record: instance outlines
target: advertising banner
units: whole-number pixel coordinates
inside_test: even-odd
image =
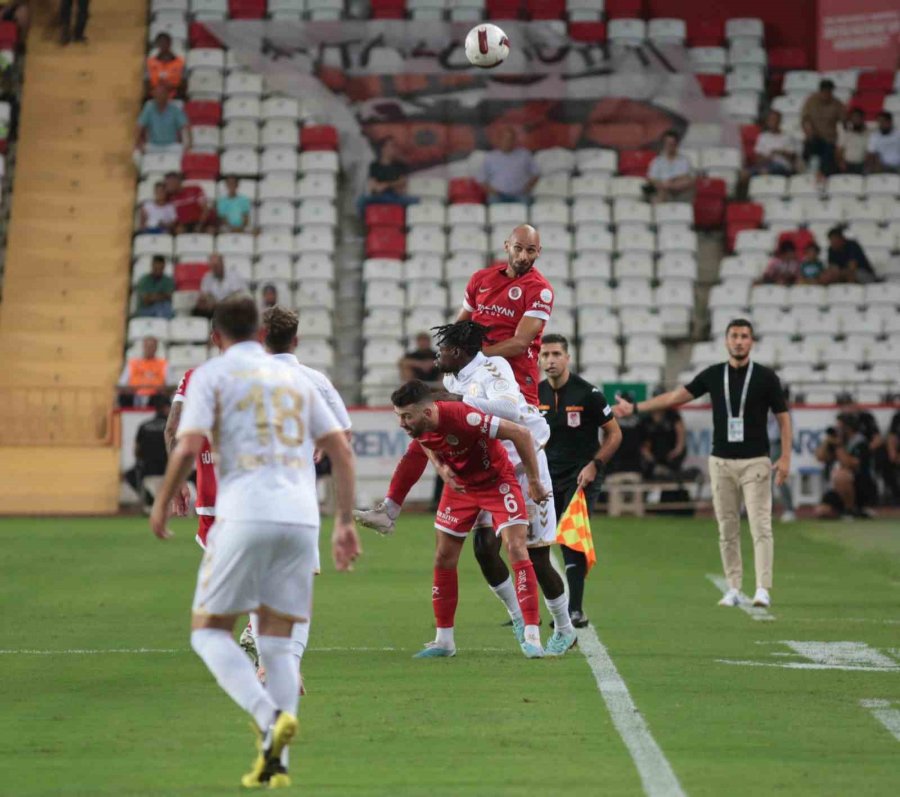
[[[895,0],[819,0],[818,11],[818,50],[817,65],[819,70],[835,70],[864,67],[893,70],[897,68],[900,55],[900,4]]]

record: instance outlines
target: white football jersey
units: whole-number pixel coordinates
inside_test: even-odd
[[[543,448],[550,436],[549,425],[536,407],[528,403],[517,384],[511,367],[505,358],[497,356],[488,357],[479,351],[470,363],[457,374],[445,374],[443,382],[446,390],[464,397],[463,401],[483,411],[487,410],[487,404],[481,404],[478,400],[492,402],[489,411],[493,414],[524,426],[531,431],[537,450]],[[502,441],[514,465],[518,463],[520,459],[511,441]],[[504,406],[511,408],[504,412]]]
[[[327,376],[321,372],[299,362],[295,354],[291,353],[279,353],[271,356],[297,368],[313,383],[329,407],[344,431],[350,431],[352,424],[351,419],[344,403],[339,393]]]
[[[319,515],[313,459],[315,441],[328,434],[342,431],[339,423],[313,384],[298,369],[270,357],[258,342],[248,341],[233,345],[221,356],[208,361],[196,369],[189,383],[177,435],[200,433],[210,438],[215,460],[218,483],[216,514],[221,519],[317,524]]]

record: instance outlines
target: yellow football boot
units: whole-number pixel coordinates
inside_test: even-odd
[[[258,735],[257,744],[258,753],[251,771],[243,776],[241,780],[242,786],[249,789],[262,788],[279,788],[290,784],[290,780],[280,763],[281,752],[292,740],[298,731],[298,722],[294,716],[286,712],[279,712],[276,716],[275,722],[269,727],[264,737],[257,727],[253,726]],[[271,782],[273,778],[277,780],[277,785]]]

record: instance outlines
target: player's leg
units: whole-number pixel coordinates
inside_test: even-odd
[[[476,521],[476,527],[473,531],[473,548],[482,573],[491,589],[506,607],[517,641],[521,644],[524,638],[524,622],[511,576],[507,567],[500,555],[501,540],[494,532],[490,513],[481,512]]]
[[[448,657],[454,656],[456,651],[454,634],[455,614],[458,602],[458,562],[465,539],[465,532],[457,532],[440,528],[436,529],[436,547],[434,563],[432,595],[432,605],[435,618],[436,634],[434,641],[426,644],[425,648],[414,656],[416,658]]]
[[[714,510],[718,522],[720,551],[725,575],[730,589],[720,601],[721,606],[738,606],[742,580],[742,563],[740,545],[740,514],[741,486],[732,469],[733,461],[711,456],[709,460],[709,470]]]
[[[774,552],[774,544],[772,530],[772,511],[771,466],[768,457],[761,457],[754,460],[748,460],[742,469],[740,480],[754,547],[754,562],[756,578],[756,590],[753,600],[755,606],[768,607],[771,601],[769,591],[772,587],[772,576]]]
[[[538,585],[533,566],[528,554],[527,541],[528,527],[525,523],[513,521],[501,524],[497,530],[502,536],[513,571],[516,595],[525,622],[524,639],[521,647],[527,657],[535,658],[543,655],[539,629],[539,616]]]
[[[395,523],[407,495],[423,474],[428,463],[428,458],[423,448],[414,441],[401,458],[394,471],[385,499],[371,510],[354,510],[354,519],[361,524],[382,534],[389,534],[393,532]]]
[[[550,655],[563,655],[577,643],[577,636],[569,614],[568,600],[562,578],[553,566],[551,559],[551,546],[530,546],[528,549],[538,582],[544,595],[544,601],[553,618],[554,630],[545,651]]]
[[[574,625],[578,627],[585,627],[588,621],[584,615],[583,606],[584,587],[587,570],[586,558],[583,552],[575,550],[564,545],[560,545],[565,568],[566,579],[569,590],[569,613]],[[557,478],[553,483],[553,496],[557,522],[561,519],[573,497],[577,488],[576,473],[564,478]]]

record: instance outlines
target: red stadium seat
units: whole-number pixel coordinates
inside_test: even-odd
[[[375,19],[404,19],[406,15],[406,9],[405,0],[371,0],[370,6],[371,10],[371,17]]]
[[[229,0],[229,16],[233,19],[261,19],[265,17],[267,8],[266,0]]]
[[[720,228],[724,222],[727,187],[724,180],[712,178],[702,178],[697,180],[696,187],[696,193],[694,201],[694,214],[696,227],[703,229],[709,229]]]
[[[697,74],[696,77],[701,86],[705,96],[710,97],[722,97],[725,93],[725,76],[721,74]]]
[[[804,228],[800,228],[795,230],[785,231],[780,234],[776,245],[776,249],[780,247],[783,242],[788,241],[793,241],[798,254],[802,254],[808,245],[816,243],[815,235],[808,229]]]
[[[651,150],[624,150],[619,152],[619,174],[627,176],[634,176],[645,177],[651,161],[655,158],[657,153]]]
[[[221,123],[222,113],[222,108],[220,102],[192,100],[185,103],[184,109],[191,125],[196,126],[217,126]]]
[[[401,259],[405,258],[405,233],[401,230],[391,227],[376,227],[369,230],[366,239],[366,258],[380,258]]]
[[[872,93],[887,94],[892,92],[894,81],[894,72],[885,70],[876,70],[860,73],[857,82],[857,92],[862,93]]]
[[[513,20],[522,18],[522,0],[487,0],[485,18],[489,20]]]
[[[688,42],[690,47],[721,46],[724,39],[724,25],[721,19],[709,19],[693,18],[688,21]]]
[[[405,210],[404,206],[395,204],[371,204],[366,206],[365,215],[365,221],[367,228],[380,227],[390,227],[400,229],[404,228],[405,224]]]
[[[867,92],[867,93],[858,93],[853,96],[847,104],[848,109],[858,108],[862,110],[865,116],[866,121],[871,121],[875,119],[878,113],[882,112],[884,101],[884,94],[880,93]]]
[[[726,211],[726,221],[728,224],[735,223],[746,223],[751,224],[755,227],[761,226],[764,216],[764,208],[759,204],[751,202],[729,202]]]
[[[569,34],[572,39],[576,41],[592,43],[605,43],[607,38],[606,23],[598,21],[599,22],[569,22]]]
[[[550,20],[561,19],[565,16],[566,5],[565,0],[527,0],[527,10],[532,20]]]
[[[751,159],[754,153],[756,141],[762,129],[757,124],[746,124],[740,126],[740,131],[744,161],[747,162]]]
[[[300,141],[301,149],[308,151],[319,151],[328,150],[335,151],[339,149],[339,141],[337,129],[329,125],[309,125],[302,128],[300,134]]]
[[[773,47],[768,49],[768,65],[770,70],[775,71],[802,70],[808,68],[808,59],[806,50],[798,47]]]
[[[15,49],[19,41],[19,34],[17,25],[13,22],[4,21],[0,23],[0,49]]]
[[[189,263],[179,263],[175,265],[174,272],[174,277],[176,285],[176,289],[180,291],[187,290],[194,291],[199,289],[202,278],[209,271],[209,267],[208,263],[200,262],[193,262]]]
[[[222,49],[224,45],[200,22],[195,21],[190,23],[189,32],[189,42],[191,48],[211,48]]]
[[[476,180],[469,178],[454,178],[449,181],[448,188],[448,199],[451,204],[464,204],[468,203],[479,204],[484,203],[485,199],[484,193],[481,186]]]
[[[186,179],[203,180],[213,180],[218,178],[220,169],[219,158],[218,154],[210,153],[188,152],[182,156],[181,169]]]
[[[644,18],[644,5],[643,0],[606,0],[605,9],[607,19],[618,18]]]

